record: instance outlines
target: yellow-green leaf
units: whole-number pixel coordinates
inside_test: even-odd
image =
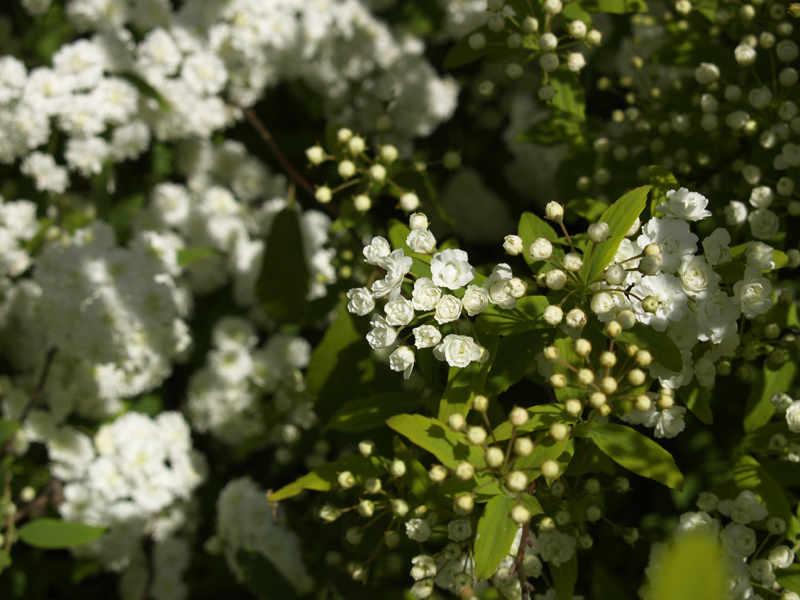
[[[510,513],[515,503],[512,498],[502,495],[498,495],[489,500],[479,520],[475,540],[475,578],[480,580],[489,578],[495,571],[503,559],[507,557],[514,540],[518,527],[510,517]]]
[[[721,600],[725,599],[724,568],[719,542],[713,537],[696,534],[688,534],[675,541],[666,554],[659,559],[660,566],[651,582],[653,600]]]
[[[25,524],[18,531],[20,539],[30,546],[46,549],[62,549],[80,546],[97,539],[105,533],[105,528],[92,526],[81,523],[64,521],[51,518],[40,518]]]

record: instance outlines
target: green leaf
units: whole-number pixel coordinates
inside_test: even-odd
[[[265,249],[261,273],[256,285],[256,292],[262,308],[266,314],[280,323],[304,323],[308,310],[308,289],[309,271],[305,260],[303,239],[297,209],[290,204],[275,216]]]
[[[518,235],[522,238],[524,249],[522,255],[527,264],[532,267],[537,262],[532,259],[529,252],[530,245],[537,239],[544,238],[548,240],[554,244],[553,255],[556,258],[561,258],[564,254],[563,250],[557,245],[559,237],[554,229],[545,221],[533,213],[524,212],[520,219],[518,227]],[[539,268],[545,264],[539,262]]]
[[[40,518],[27,523],[18,530],[20,539],[30,546],[45,549],[62,549],[80,546],[100,538],[105,532],[105,528],[92,526],[81,523],[64,521],[51,518]]]
[[[9,554],[4,550],[0,548],[0,569],[4,569],[12,565],[12,560]]]
[[[713,416],[710,405],[709,393],[708,389],[700,386],[695,379],[689,386],[683,386],[677,390],[679,396],[684,402],[694,415],[704,423],[709,425],[713,423]]]
[[[577,554],[573,554],[570,560],[563,563],[557,566],[551,563],[549,564],[554,586],[559,600],[572,600],[578,572]]]
[[[544,510],[539,502],[535,497],[524,492],[521,492],[519,496],[522,504],[531,514],[533,516],[540,514],[544,514]]]
[[[582,8],[589,12],[598,13],[624,14],[634,12],[648,12],[648,7],[644,0],[576,0]]]
[[[8,440],[19,430],[20,426],[17,421],[7,420],[0,420],[0,445],[3,445]]]
[[[538,295],[524,297],[518,300],[515,309],[503,309],[496,305],[491,306],[479,316],[476,322],[476,328],[479,332],[497,335],[511,335],[542,328],[553,329],[542,318],[543,311],[550,303],[547,297]]]
[[[144,205],[146,201],[145,195],[140,193],[129,196],[114,204],[111,208],[109,220],[117,235],[118,239],[122,239],[126,238],[130,229],[132,221]]]
[[[572,199],[565,204],[565,219],[575,215],[582,217],[591,223],[597,222],[608,207],[607,203],[588,198]]]
[[[515,469],[530,471],[534,471],[529,479],[533,479],[539,476],[538,470],[545,461],[552,460],[558,463],[561,475],[567,470],[574,454],[574,439],[570,437],[559,441],[554,440],[547,434],[536,446],[533,452],[527,457],[518,459],[514,465]]]
[[[266,600],[277,598],[288,600],[294,600],[299,598],[297,591],[283,573],[276,568],[274,564],[261,553],[240,549],[236,555],[236,562],[241,570],[242,578],[246,586],[261,599]]]
[[[489,396],[495,396],[505,391],[536,367],[536,356],[541,353],[546,346],[552,342],[553,332],[539,329],[519,334],[502,337],[499,341],[497,351],[487,378],[484,393]]]
[[[365,431],[383,426],[388,418],[395,415],[413,411],[422,402],[419,398],[404,392],[385,392],[366,398],[346,402],[329,421],[326,428],[339,431],[354,432]]]
[[[699,0],[695,7],[695,9],[699,12],[711,22],[713,23],[715,21],[716,15],[718,8],[718,0]]]
[[[482,343],[491,356],[485,364],[474,362],[463,368],[450,367],[447,386],[440,401],[438,417],[439,421],[446,422],[451,414],[458,413],[466,416],[469,411],[472,399],[477,395],[483,393],[487,377],[494,361],[497,350],[498,340],[496,336],[483,335]]]
[[[649,438],[631,428],[622,425],[609,423],[597,426],[590,432],[590,436],[600,449],[621,466],[641,476],[653,479],[673,489],[682,491],[684,483],[684,478],[670,453]]]
[[[743,455],[738,458],[733,470],[734,482],[738,488],[752,490],[769,511],[770,516],[780,517],[790,525],[792,513],[788,499],[784,493],[783,488],[756,459],[748,455]]]
[[[777,572],[778,577],[777,578],[779,584],[790,591],[800,594],[800,563],[796,562],[785,569],[782,569]]]
[[[274,492],[269,495],[270,502],[275,502],[293,497],[305,489],[320,491],[328,491],[337,483],[338,475],[345,471],[350,471],[357,480],[363,481],[370,477],[378,476],[386,473],[385,469],[376,457],[365,457],[361,455],[349,455],[325,464]]]
[[[558,422],[565,423],[571,423],[576,422],[577,418],[568,414],[562,404],[552,404],[535,405],[528,409],[529,420],[522,426],[516,428],[517,435],[522,435],[536,431],[541,430],[549,429],[551,425]],[[510,439],[512,430],[512,424],[507,421],[496,427],[493,433],[493,438],[499,441]]]
[[[576,354],[574,350],[571,338],[559,330],[554,344],[559,351],[561,360],[572,367],[578,368],[582,368],[585,362],[583,358]],[[566,387],[553,389],[557,399],[562,402],[571,398],[582,398],[586,393],[585,389],[568,385]],[[552,365],[554,374],[560,373],[566,376],[568,382],[575,382],[575,378],[571,377],[572,371],[564,364],[560,360]]]
[[[767,424],[775,413],[775,409],[770,400],[772,394],[789,390],[797,370],[797,358],[792,353],[784,363],[777,367],[766,361],[762,370],[758,375],[756,381],[750,391],[745,409],[744,426],[744,432],[752,432]]]
[[[444,68],[448,70],[460,67],[485,58],[496,59],[506,58],[516,54],[518,50],[510,49],[506,43],[507,33],[503,32],[497,33],[489,30],[488,26],[484,26],[465,36],[452,47],[447,54],[444,61]],[[479,50],[474,50],[469,43],[469,39],[475,33],[480,33],[485,36],[486,42],[485,46]],[[529,41],[522,45],[531,45]]]
[[[209,256],[222,256],[222,253],[217,250],[212,248],[196,247],[187,247],[177,251],[177,261],[179,266],[184,267],[188,266]]]
[[[510,513],[515,503],[513,499],[502,495],[493,498],[488,502],[478,522],[475,540],[475,576],[477,580],[489,579],[502,561],[507,557],[513,543],[518,527],[510,517]]]
[[[636,323],[632,329],[623,332],[618,336],[617,341],[626,344],[636,344],[642,349],[649,350],[654,360],[669,370],[680,372],[683,367],[682,357],[676,345],[666,332],[657,332],[653,328]]]
[[[517,140],[521,142],[533,143],[542,146],[551,146],[564,142],[561,132],[555,128],[552,120],[547,118],[538,121],[522,132],[518,134]]]
[[[559,69],[549,75],[550,83],[556,92],[550,104],[551,115],[550,120],[554,129],[573,147],[581,146],[584,142],[584,132],[586,123],[585,106],[585,92],[576,73],[564,69]]]
[[[672,190],[676,190],[680,187],[677,180],[671,172],[658,165],[651,165],[649,168],[649,181],[652,188],[650,203],[650,207],[651,217],[655,217],[657,213],[656,207],[660,204],[666,201],[666,193]]]
[[[586,271],[588,275],[586,282],[590,282],[604,271],[614,258],[621,242],[643,210],[646,204],[647,195],[652,186],[647,185],[635,189],[627,193],[611,205],[601,216],[600,221],[609,224],[610,234],[606,241],[601,244],[597,245],[590,241],[584,255],[591,257]]]
[[[653,596],[653,600],[723,600],[725,596],[725,579],[722,553],[717,539],[707,536],[691,533],[680,537],[659,561],[660,566],[651,582]]]
[[[441,422],[421,415],[399,415],[389,419],[386,424],[391,428],[407,438],[416,445],[432,454],[444,465],[453,469],[462,461],[468,461],[477,469],[486,467],[482,448],[469,445],[463,433],[453,431]]]
[[[393,447],[396,457],[404,462],[406,466],[406,471],[402,478],[409,491],[421,504],[444,511],[452,511],[452,504],[448,502],[433,488],[426,469],[403,443],[398,436],[394,436]]]
[[[459,495],[465,493],[472,493],[476,503],[486,503],[494,497],[503,494],[500,488],[492,476],[482,473],[475,476],[467,481],[463,481],[454,476],[449,478],[439,486],[439,493],[450,498],[454,498]],[[452,511],[452,504],[446,509]],[[478,486],[483,486],[478,489]]]

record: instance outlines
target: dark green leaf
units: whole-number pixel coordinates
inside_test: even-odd
[[[387,424],[391,428],[407,438],[414,444],[431,453],[443,464],[453,470],[460,461],[468,461],[477,469],[485,467],[485,462],[482,448],[469,445],[463,433],[453,431],[440,421],[419,415],[399,415],[388,419]]]
[[[496,356],[494,360],[485,385],[484,393],[489,396],[497,395],[505,391],[532,370],[536,369],[536,356],[541,353],[545,346],[552,343],[553,332],[539,329],[519,334],[502,337],[499,341]]]
[[[588,198],[572,199],[565,204],[565,220],[569,220],[572,215],[576,215],[585,219],[591,223],[597,222],[608,207],[606,203],[601,202]],[[576,219],[571,219],[573,221]]]
[[[304,323],[308,309],[308,285],[309,273],[303,249],[304,244],[297,210],[293,205],[289,205],[275,216],[265,249],[261,273],[256,285],[256,292],[262,308],[266,314],[280,323]]]
[[[358,481],[363,481],[370,477],[378,476],[386,473],[385,469],[376,457],[365,457],[361,455],[349,455],[321,466],[269,495],[269,501],[274,502],[293,497],[305,489],[320,491],[327,491],[333,488],[337,481],[339,474],[349,470]]]
[[[341,431],[354,432],[365,431],[383,426],[388,418],[395,415],[410,412],[420,405],[420,399],[410,394],[403,392],[385,392],[366,398],[346,402],[329,421],[326,428]]]
[[[590,436],[601,450],[621,466],[641,476],[650,478],[678,491],[683,490],[684,478],[670,453],[653,441],[631,428],[622,425],[609,423],[598,426],[590,432]]]
[[[779,517],[789,524],[791,523],[792,512],[788,501],[782,487],[756,459],[748,455],[743,455],[738,458],[733,470],[734,480],[738,488],[752,490],[767,508],[771,516]]]
[[[425,468],[414,456],[398,436],[394,436],[393,447],[396,457],[404,462],[406,466],[406,472],[402,478],[407,488],[418,502],[432,508],[445,511],[452,511],[452,504],[446,501],[432,486],[428,473]]]
[[[270,600],[277,597],[283,600],[294,600],[299,598],[297,591],[281,571],[277,569],[273,563],[260,553],[242,549],[237,552],[236,561],[241,571],[244,584],[263,600]]]
[[[565,423],[573,423],[577,420],[576,417],[569,415],[561,404],[544,404],[535,406],[528,408],[529,419],[526,424],[520,427],[516,428],[517,435],[522,435],[536,431],[549,429],[551,425],[558,422]],[[493,433],[493,438],[499,441],[510,439],[512,430],[511,422],[506,421],[497,427]]]
[[[549,75],[550,83],[556,92],[550,104],[552,126],[562,137],[566,141],[573,147],[582,145],[584,141],[584,132],[586,123],[585,106],[585,93],[577,75],[569,70],[559,69]]]
[[[671,172],[658,165],[651,165],[649,168],[649,182],[652,187],[650,202],[650,207],[651,217],[657,217],[657,212],[656,207],[660,204],[666,201],[666,193],[672,190],[676,190],[680,187],[677,180]]]
[[[713,417],[710,405],[709,393],[708,389],[700,386],[695,379],[689,386],[683,386],[677,390],[679,396],[693,413],[705,424],[713,424]]]
[[[449,478],[439,486],[439,493],[452,499],[463,493],[474,493],[473,496],[476,503],[486,503],[492,498],[499,495],[504,495],[497,483],[486,483],[493,480],[490,475],[483,473],[477,475],[469,480],[463,481],[454,476]],[[478,486],[483,486],[475,491]]]
[[[104,528],[91,526],[81,523],[69,522],[51,518],[40,518],[27,523],[18,530],[20,539],[30,546],[46,549],[62,549],[80,546],[100,538],[105,532]]]
[[[12,560],[9,554],[4,550],[0,548],[0,569],[4,569],[12,565]]]
[[[791,385],[797,369],[796,357],[790,356],[788,360],[778,367],[773,366],[769,361],[765,362],[763,370],[758,374],[755,384],[751,388],[745,409],[744,427],[745,432],[752,432],[767,424],[775,413],[775,409],[770,400],[771,396],[775,393],[788,391]]]
[[[5,420],[0,420],[0,445],[4,444],[9,439],[18,431],[20,426],[17,421]]]
[[[510,517],[511,510],[515,504],[514,500],[504,495],[494,497],[487,503],[483,513],[479,519],[475,539],[475,577],[479,580],[488,579],[496,570],[503,559],[507,557],[513,543],[518,527]]]
[[[780,585],[790,591],[800,594],[800,563],[795,562],[787,568],[779,570],[776,574],[779,576],[777,578]]]
[[[682,357],[679,350],[673,340],[664,332],[657,332],[651,327],[636,324],[632,329],[623,332],[618,336],[617,341],[626,344],[634,344],[650,352],[654,360],[669,370],[680,372],[683,367]]]
[[[221,256],[222,254],[217,250],[212,248],[194,247],[187,247],[177,251],[177,261],[179,266],[185,267],[210,256]]]
[[[509,48],[506,42],[508,34],[504,32],[497,33],[490,30],[486,25],[465,36],[452,47],[447,54],[444,61],[444,68],[448,70],[469,64],[484,58],[496,59],[507,58],[518,52]],[[474,50],[470,45],[469,40],[473,33],[480,33],[485,36],[486,42],[485,46],[479,50]]]
[[[699,0],[695,7],[695,9],[699,12],[711,22],[713,23],[715,20],[718,7],[718,0]]]
[[[517,334],[535,329],[553,329],[542,318],[543,311],[550,303],[546,296],[527,296],[517,300],[517,306],[513,309],[504,309],[495,305],[491,306],[479,316],[476,322],[476,328],[479,332],[497,335],[508,335]]]
[[[586,360],[575,353],[571,339],[559,330],[554,344],[559,351],[561,360],[575,368],[582,368]],[[553,389],[557,399],[562,402],[571,398],[582,398],[586,393],[585,389],[575,386],[566,385],[566,387]],[[561,373],[567,377],[567,381],[575,381],[575,377],[571,377],[572,371],[560,361],[553,363],[553,374]]]
[[[553,580],[553,585],[556,591],[559,600],[572,600],[577,579],[578,568],[577,561],[577,554],[573,554],[570,560],[557,566],[550,562],[550,569]]]
[[[596,13],[598,12],[616,14],[624,14],[634,12],[646,12],[649,10],[644,0],[576,0],[582,8],[590,12]]]
[[[647,196],[651,186],[647,185],[635,189],[627,193],[611,205],[602,215],[599,222],[606,222],[610,229],[610,234],[606,241],[601,244],[597,245],[590,241],[585,252],[585,256],[591,256],[587,270],[588,274],[587,282],[591,282],[595,277],[601,274],[614,258],[621,242],[643,210],[646,204]]]
[[[533,516],[540,514],[544,514],[544,510],[538,500],[533,496],[523,492],[519,496],[522,504],[531,514]]]

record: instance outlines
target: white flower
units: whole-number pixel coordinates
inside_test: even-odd
[[[713,538],[716,538],[719,533],[719,521],[705,512],[689,512],[681,515],[679,524],[675,528],[674,532],[676,536],[683,534],[689,533],[701,535]]]
[[[472,533],[472,529],[470,521],[463,519],[457,519],[448,523],[448,536],[452,541],[459,542],[468,539]]]
[[[753,65],[756,59],[756,50],[747,44],[739,44],[734,51],[735,58],[738,64],[743,67],[747,67]]]
[[[689,224],[685,220],[668,217],[663,218],[654,218],[642,227],[642,234],[637,238],[637,243],[640,248],[644,248],[649,244],[658,244],[661,249],[661,256],[663,263],[663,272],[673,273],[677,270],[683,257],[695,253],[698,239],[690,230]]]
[[[785,415],[789,430],[795,433],[800,433],[800,400],[794,400],[786,409]]]
[[[431,325],[421,325],[412,330],[415,340],[415,346],[419,349],[432,347],[440,343],[442,336],[439,330]]]
[[[741,314],[737,302],[723,290],[717,289],[697,302],[697,339],[704,341],[710,340],[715,343],[719,344],[728,336],[736,332],[738,328],[737,320]]]
[[[347,297],[349,300],[347,307],[348,311],[359,316],[364,316],[372,311],[375,307],[374,299],[369,289],[363,287],[361,288],[353,288],[347,292]]]
[[[756,548],[756,536],[754,531],[748,527],[737,523],[730,523],[724,529],[720,535],[725,549],[730,555],[736,558],[745,558],[754,552]]]
[[[691,192],[685,188],[681,188],[678,190],[671,190],[666,193],[667,201],[658,205],[656,209],[667,215],[688,221],[699,221],[712,215],[711,211],[707,210],[708,199],[696,192]]]
[[[485,289],[474,285],[469,285],[466,290],[462,299],[463,308],[469,316],[473,317],[485,311],[488,306],[489,298],[488,294]]]
[[[373,328],[367,335],[367,341],[373,349],[385,348],[393,344],[397,336],[397,331],[391,327],[381,315],[373,315],[370,323]]]
[[[428,278],[421,277],[415,281],[412,296],[412,303],[415,310],[424,311],[429,311],[434,309],[441,295],[441,290]]]
[[[454,296],[450,295],[443,295],[437,303],[435,309],[435,320],[440,324],[446,323],[456,320],[461,316],[462,306],[461,300]]]
[[[775,409],[776,412],[780,414],[784,414],[793,402],[792,398],[788,394],[780,392],[772,394],[770,398],[771,403]]]
[[[379,258],[376,264],[387,272],[385,278],[374,282],[372,286],[372,290],[375,298],[382,298],[387,296],[391,299],[398,297],[401,291],[401,287],[404,277],[410,270],[413,262],[411,258],[405,256],[403,249],[397,249],[391,253],[388,257]]]
[[[481,355],[481,350],[471,337],[460,335],[450,334],[444,338],[444,340],[434,348],[433,353],[438,360],[447,362],[449,366],[462,368],[468,366],[470,362],[477,361]]]
[[[557,530],[553,530],[548,532],[542,533],[538,536],[538,549],[542,559],[550,563],[556,567],[570,560],[574,554],[576,545],[576,540],[574,536],[568,535]]]
[[[682,284],[684,292],[689,296],[693,298],[697,298],[713,291],[717,286],[721,278],[702,255],[697,255],[684,258],[678,271]]]
[[[486,291],[491,302],[505,309],[512,309],[516,307],[516,298],[510,295],[507,285],[513,278],[512,272],[509,266],[502,262],[494,267],[491,274],[485,281],[483,286]]]
[[[390,301],[385,305],[384,309],[387,316],[386,321],[390,326],[404,326],[410,323],[414,316],[414,309],[410,301],[402,297],[399,297]]]
[[[733,521],[742,525],[746,525],[753,521],[759,521],[768,517],[768,510],[759,501],[751,490],[743,490],[737,497],[732,504],[730,517]]]
[[[696,81],[701,85],[710,85],[719,79],[720,75],[719,68],[714,63],[702,62],[699,67],[696,68],[694,74]]]
[[[389,365],[392,370],[398,372],[403,372],[404,380],[409,378],[414,366],[415,360],[414,352],[407,346],[400,346],[389,356]]]
[[[547,259],[552,255],[553,247],[550,241],[545,238],[538,238],[530,245],[530,254],[532,259],[536,261],[542,261]]]
[[[780,545],[772,549],[769,554],[768,557],[769,562],[776,568],[783,569],[788,568],[794,562],[795,554],[788,546]]]
[[[372,265],[377,265],[379,259],[384,258],[389,256],[391,252],[391,247],[388,241],[384,238],[380,236],[377,236],[372,239],[371,243],[363,248],[363,253],[365,258],[365,262]]]
[[[773,258],[773,248],[763,242],[751,241],[747,243],[744,254],[747,264],[751,266],[756,267],[761,271],[768,271],[774,269],[775,265]]]
[[[432,279],[435,285],[453,290],[457,289],[464,286],[474,279],[475,275],[475,269],[469,265],[467,253],[462,250],[454,249],[447,249],[433,256],[431,262],[431,267]]]
[[[435,576],[437,572],[436,560],[432,557],[427,555],[420,555],[412,558],[412,568],[410,573],[411,577],[417,581]]]
[[[703,356],[696,361],[694,367],[695,371],[695,375],[699,384],[703,387],[711,387],[715,381],[716,375],[716,368],[712,360],[705,356]]]
[[[605,292],[600,292],[593,295],[590,305],[592,312],[598,315],[605,314],[612,310],[615,304],[612,296]]]
[[[416,228],[411,231],[407,237],[406,242],[407,244],[415,253],[426,254],[430,253],[436,246],[436,240],[432,233],[428,229]]]
[[[729,245],[731,240],[730,233],[725,228],[717,228],[707,237],[703,240],[702,244],[706,259],[711,265],[715,266],[732,260]]]
[[[768,240],[774,237],[778,232],[780,222],[776,214],[771,210],[764,208],[759,208],[748,215],[748,221],[750,224],[752,235],[756,238],[763,240]]]
[[[772,189],[766,185],[753,188],[749,200],[750,204],[755,208],[768,208],[772,203],[774,197]]]
[[[658,303],[654,306],[649,306],[649,310],[645,310],[643,301],[634,301],[632,305],[638,321],[644,324],[650,325],[657,331],[665,331],[670,321],[678,321],[685,316],[687,308],[687,298],[683,291],[680,279],[672,275],[662,273],[655,276],[642,277],[639,283],[631,289],[631,294],[646,301],[653,297]]]
[[[748,210],[745,204],[735,200],[731,200],[724,210],[726,220],[726,224],[730,226],[737,226],[743,224],[747,219]]]
[[[424,600],[430,597],[432,593],[434,585],[434,579],[425,579],[427,580],[418,581],[413,584],[410,590],[411,594],[418,600]]]
[[[671,438],[676,436],[685,428],[684,415],[686,412],[686,408],[679,406],[673,406],[670,408],[658,412],[653,435],[657,438]]]
[[[425,542],[430,538],[431,532],[429,521],[418,518],[413,518],[406,522],[406,533],[411,540],[419,542]]]
[[[503,247],[506,253],[512,256],[516,256],[520,254],[524,250],[522,238],[516,235],[507,235],[504,239]]]
[[[771,297],[772,291],[772,286],[769,280],[763,277],[760,270],[755,267],[747,266],[743,279],[734,284],[734,300],[739,303],[742,313],[747,317],[752,319],[759,315],[767,312],[773,307],[773,301]]]

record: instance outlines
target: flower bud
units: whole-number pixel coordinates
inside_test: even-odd
[[[474,476],[475,472],[474,467],[470,463],[465,461],[460,461],[456,467],[455,472],[456,477],[461,480],[464,481],[470,480]]]
[[[538,20],[534,17],[529,15],[524,18],[522,25],[523,32],[527,34],[533,33],[538,31],[539,25]]]
[[[617,358],[615,353],[610,351],[604,351],[600,354],[599,361],[600,365],[606,368],[610,368],[614,367],[617,363]]]
[[[564,510],[558,510],[555,516],[555,520],[558,525],[564,526],[570,523],[572,519],[571,515],[568,511]]]
[[[344,490],[352,488],[356,484],[356,479],[350,471],[344,471],[339,474],[337,480],[340,487]]]
[[[674,399],[672,396],[663,394],[664,389],[658,397],[657,402],[658,407],[663,410],[666,410],[674,406]]]
[[[600,222],[589,225],[587,232],[589,239],[596,244],[600,244],[606,241],[610,234],[610,229],[608,224],[604,222]]]
[[[531,517],[530,513],[523,505],[517,505],[512,508],[511,515],[512,520],[517,524],[521,525],[530,521]]]
[[[309,148],[305,151],[307,159],[310,163],[314,165],[318,165],[322,163],[326,160],[326,154],[324,150],[321,146],[317,145]]]
[[[604,329],[607,335],[612,339],[617,338],[622,332],[622,327],[618,321],[612,320],[607,323]]]
[[[627,492],[630,488],[629,480],[624,477],[618,477],[614,479],[612,484],[615,489],[618,493],[623,493]]]
[[[406,471],[406,465],[402,460],[396,459],[391,463],[390,472],[393,477],[402,477]]]
[[[553,496],[557,498],[561,498],[566,490],[564,484],[560,481],[554,481],[550,487],[550,492]]]
[[[542,463],[540,468],[542,476],[548,479],[554,479],[560,475],[560,468],[558,464],[553,460],[547,460]]]
[[[639,532],[637,528],[633,527],[628,527],[623,529],[623,540],[627,543],[632,545],[638,540],[639,536]]]
[[[519,427],[523,426],[527,422],[529,418],[528,411],[521,407],[514,407],[509,414],[509,420],[514,427]]]
[[[507,235],[504,239],[503,247],[506,253],[512,256],[516,256],[520,254],[524,249],[523,242],[522,238],[516,235]]]
[[[396,548],[399,544],[401,540],[399,533],[394,531],[390,531],[385,533],[384,541],[387,547],[391,549]]]
[[[554,388],[558,389],[566,387],[567,383],[567,378],[562,374],[559,373],[551,375],[550,380],[550,385]]]
[[[571,272],[575,272],[580,271],[583,265],[583,260],[580,254],[572,252],[566,254],[563,260],[565,270]]]
[[[504,291],[510,296],[516,299],[520,299],[525,295],[527,288],[527,284],[518,277],[513,277],[510,281],[506,283],[504,287]]]
[[[586,517],[589,522],[595,522],[599,520],[602,516],[602,512],[599,506],[594,505],[590,505],[585,511]]]
[[[337,138],[338,142],[342,143],[346,143],[350,141],[353,137],[353,133],[350,129],[346,128],[340,128],[337,132]]]
[[[477,32],[469,36],[468,40],[468,44],[470,48],[476,51],[482,50],[486,45],[486,38],[484,34],[480,32]]]
[[[603,392],[597,391],[589,395],[588,401],[590,406],[597,409],[607,404],[607,397]]]
[[[493,446],[493,447],[488,448],[485,454],[485,458],[487,465],[491,468],[497,468],[501,467],[505,459],[504,452],[499,448]]]
[[[549,361],[553,362],[559,360],[560,356],[560,353],[557,347],[553,346],[547,346],[543,351],[544,358]]]
[[[375,443],[370,440],[363,440],[358,444],[359,451],[363,456],[368,457],[374,452],[375,448]]]
[[[356,166],[352,161],[348,160],[344,160],[339,163],[337,169],[339,174],[342,178],[346,180],[351,178],[355,175],[356,171]]]
[[[383,162],[390,164],[396,161],[399,156],[399,151],[395,146],[390,144],[385,144],[380,149],[380,157]]]
[[[638,387],[644,384],[646,380],[646,374],[642,370],[638,369],[632,369],[627,376],[629,382],[633,385]]]
[[[472,408],[478,412],[485,412],[488,408],[488,398],[484,395],[479,394],[474,397],[472,401]]]
[[[652,295],[646,297],[642,302],[642,307],[644,311],[652,314],[656,313],[660,305],[657,297]]]
[[[577,375],[578,380],[581,385],[587,386],[594,382],[594,373],[591,369],[587,368],[582,368],[578,370]]]
[[[456,431],[461,431],[465,428],[466,424],[464,416],[459,413],[454,413],[449,416],[448,420],[448,424],[451,430]]]
[[[651,353],[647,350],[638,350],[635,355],[635,360],[638,366],[645,367],[649,366],[652,362],[652,357]]]
[[[320,510],[319,515],[322,520],[326,522],[332,522],[339,518],[342,514],[340,509],[330,504],[326,504]]]
[[[552,255],[553,247],[550,241],[545,238],[537,238],[531,245],[529,250],[531,258],[534,260],[539,261],[547,260]]]
[[[608,376],[610,377],[605,377],[600,380],[599,385],[602,392],[609,395],[614,393],[617,389],[617,383],[615,378]]]
[[[315,194],[315,198],[320,204],[325,204],[329,203],[332,199],[332,193],[331,189],[327,186],[321,186],[316,189]]]
[[[428,229],[429,223],[427,216],[423,213],[412,213],[409,218],[409,227],[411,230],[420,229]]]
[[[514,444],[514,453],[521,457],[526,457],[530,455],[533,451],[534,445],[530,438],[524,437],[515,439]]]
[[[557,326],[563,319],[563,311],[559,306],[555,305],[551,305],[546,307],[543,313],[543,318],[549,325],[553,326]]]
[[[377,164],[373,164],[369,169],[368,174],[371,180],[377,183],[384,183],[387,174],[386,169],[383,165]]]
[[[580,400],[573,398],[565,401],[565,408],[566,412],[572,416],[576,416],[580,415],[583,411],[583,405]]]
[[[405,212],[411,212],[415,210],[420,206],[420,202],[419,198],[415,193],[408,193],[402,194],[399,200],[399,208]],[[375,181],[383,181],[381,179]]]
[[[545,533],[552,531],[556,529],[556,525],[554,520],[548,516],[544,516],[539,522],[538,527],[540,532]]]
[[[455,170],[461,167],[462,162],[461,153],[454,151],[447,151],[443,156],[443,165],[446,169],[451,170]]]
[[[524,472],[516,470],[518,471],[513,471],[506,476],[506,486],[513,492],[520,492],[526,489],[528,484],[528,479]]]
[[[592,346],[590,341],[583,338],[579,338],[574,341],[573,346],[575,351],[578,356],[585,357],[589,355],[592,350]]]
[[[587,321],[587,316],[582,310],[578,308],[574,308],[567,313],[565,319],[567,325],[574,328],[581,329],[586,325]]]
[[[448,475],[447,469],[441,465],[434,465],[428,473],[430,479],[432,483],[440,483],[445,480]]]
[[[360,212],[367,212],[372,206],[372,202],[368,195],[361,194],[353,197],[354,208]]]
[[[614,302],[611,296],[605,292],[600,292],[593,295],[590,305],[591,311],[598,315],[605,314],[613,310]]]
[[[606,269],[604,274],[606,281],[609,285],[621,285],[624,281],[627,275],[625,269],[620,265],[615,263],[611,265]]]
[[[367,493],[372,494],[376,494],[381,491],[382,485],[380,479],[374,477],[370,477],[365,482],[365,489]]]
[[[346,540],[353,545],[357,545],[360,544],[363,538],[363,534],[360,527],[351,527],[346,530]]]
[[[621,311],[617,314],[616,320],[619,324],[622,329],[625,330],[631,329],[636,323],[635,314],[630,310],[626,309]]]
[[[660,254],[650,254],[641,259],[638,269],[642,274],[650,276],[658,274],[661,270],[663,266],[663,260]]]
[[[364,138],[357,136],[353,136],[347,143],[349,151],[354,155],[358,155],[364,152],[366,145]]]
[[[591,548],[593,544],[593,539],[589,534],[585,534],[578,537],[577,540],[579,547],[585,550],[587,550]]]
[[[561,423],[555,423],[550,426],[549,432],[550,436],[556,441],[561,441],[567,438],[569,434],[569,428],[565,424]]]
[[[475,503],[473,498],[471,494],[460,494],[455,498],[454,503],[454,507],[459,516],[465,516],[469,514],[473,511]]]
[[[359,504],[357,510],[360,516],[367,518],[373,517],[374,512],[374,503],[369,500],[362,499]]]
[[[559,223],[563,220],[564,210],[563,206],[556,202],[549,202],[545,208],[545,213],[547,218],[556,222]]]
[[[487,432],[483,427],[479,426],[472,426],[468,427],[466,435],[468,442],[472,445],[480,445],[484,443],[487,437]]]

